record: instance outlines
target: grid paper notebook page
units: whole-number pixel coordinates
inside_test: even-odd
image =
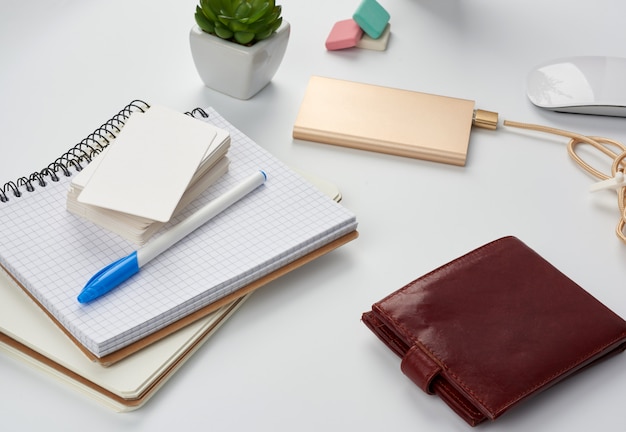
[[[87,305],[78,304],[76,297],[89,278],[100,269],[135,249],[131,243],[66,211],[65,200],[70,178],[61,176],[60,182],[49,181],[47,186],[0,204],[2,231],[0,238],[0,263],[87,349],[97,357],[105,356],[145,337],[150,334],[231,293],[257,279],[356,229],[356,217],[299,176],[231,125],[212,109],[207,109],[207,121],[230,132],[232,141],[230,150],[231,166],[227,173],[162,230],[181,220],[255,171],[264,169],[268,176],[266,183],[153,260],[136,275],[105,296]]]

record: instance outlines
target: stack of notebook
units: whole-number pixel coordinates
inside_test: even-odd
[[[108,367],[104,367],[86,357],[75,345],[20,288],[9,276],[0,270],[0,349],[13,357],[30,364],[115,410],[121,412],[134,410],[144,405],[162,386],[220,326],[236,310],[246,297],[240,299],[221,308],[175,333]]]
[[[27,358],[122,410],[140,407],[250,292],[289,271],[357,237],[355,216],[309,182],[287,167],[232,126],[212,109],[192,111],[204,122],[228,132],[231,138],[229,170],[154,234],[152,241],[172,226],[258,169],[262,169],[269,175],[266,183],[153,260],[136,275],[108,294],[86,305],[78,303],[76,297],[88,279],[101,268],[135,249],[133,242],[66,210],[67,190],[72,187],[72,177],[59,176],[58,181],[46,181],[44,188],[36,180],[54,175],[49,169],[7,184],[2,191],[17,190],[20,198],[9,192],[0,204],[0,217],[3,221],[3,234],[0,238],[0,266],[16,284],[1,291],[0,345],[19,357]],[[146,104],[134,101],[80,144],[91,141],[92,146],[102,145],[98,137],[105,136],[112,141],[133,111],[150,111]],[[58,161],[72,160],[69,155],[78,154],[75,147]],[[33,192],[23,192],[30,184],[35,188]],[[75,161],[65,167],[81,165]]]

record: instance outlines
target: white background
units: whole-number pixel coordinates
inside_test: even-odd
[[[43,374],[4,355],[0,356],[0,429],[5,430],[117,430],[315,431],[326,430],[458,431],[471,429],[441,401],[425,394],[401,373],[398,360],[360,321],[360,315],[376,301],[424,273],[480,245],[504,235],[516,235],[620,315],[626,318],[626,246],[613,234],[618,215],[614,193],[591,195],[586,191],[593,180],[568,158],[565,139],[508,130],[473,132],[466,168],[294,140],[290,133],[309,77],[315,74],[476,100],[478,108],[499,111],[502,118],[542,124],[626,141],[625,119],[550,113],[534,108],[525,95],[525,77],[532,66],[554,58],[573,55],[625,56],[624,3],[617,0],[584,1],[388,0],[380,2],[391,13],[391,39],[387,51],[326,51],[323,44],[334,22],[351,17],[359,1],[283,1],[283,16],[293,25],[286,57],[271,84],[251,100],[239,101],[205,88],[196,73],[189,50],[188,31],[194,23],[195,0],[0,1],[0,184],[43,168],[136,97],[183,111],[212,105],[235,126],[290,165],[335,182],[344,194],[343,204],[358,214],[360,239],[257,291],[144,408],[129,414],[115,414]],[[625,430],[623,409],[626,384],[626,356],[619,356],[572,378],[481,428],[496,431],[552,431]]]

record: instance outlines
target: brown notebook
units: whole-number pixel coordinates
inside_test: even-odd
[[[626,322],[515,237],[505,237],[477,249],[417,279],[373,305],[372,310],[363,314],[363,321],[386,345],[402,358],[401,370],[426,393],[438,395],[459,415],[473,426],[487,419],[494,420],[512,407],[578,371],[612,354],[622,352],[626,346]]]
[[[456,165],[465,165],[475,105],[473,101],[392,88],[323,77],[313,76],[310,80],[293,128],[293,138],[331,144]]]

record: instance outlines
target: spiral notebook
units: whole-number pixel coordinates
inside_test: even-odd
[[[125,412],[138,409],[145,405],[154,395],[174,374],[234,313],[249,296],[242,297],[224,306],[178,331],[141,350],[133,355],[106,368],[87,358],[75,345],[22,290],[11,278],[0,269],[0,349],[11,357],[31,365],[62,383],[67,384],[107,407],[119,412]],[[300,173],[333,200],[340,201],[341,193],[335,185],[306,173]]]
[[[0,195],[0,217],[3,222],[3,234],[0,238],[0,264],[76,343],[87,355],[103,364],[111,364],[181,328],[291,270],[357,237],[357,222],[354,214],[334,201],[235,128],[212,109],[195,109],[190,114],[230,131],[231,139],[229,171],[179,215],[163,227],[161,233],[259,168],[269,175],[265,184],[155,259],[138,274],[107,295],[87,305],[80,305],[75,298],[87,280],[100,268],[136,249],[128,241],[65,211],[65,197],[73,172],[92,157],[89,149],[105,147],[113,139],[132,111],[150,109],[146,103],[133,102],[67,153],[42,171],[5,184]]]

